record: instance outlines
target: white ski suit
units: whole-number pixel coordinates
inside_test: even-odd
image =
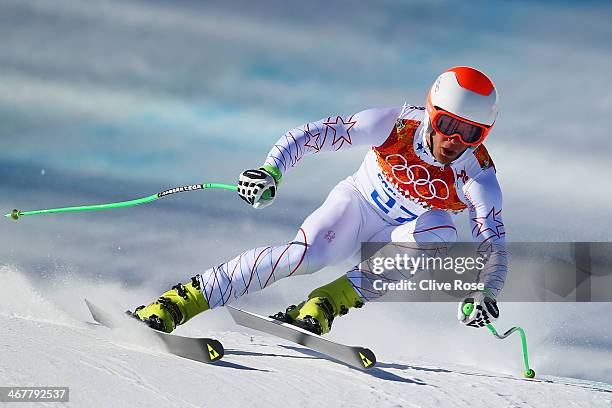
[[[385,292],[361,285],[371,272],[359,264],[358,254],[361,242],[409,242],[417,247],[422,243],[439,243],[447,246],[457,240],[457,232],[449,213],[459,213],[468,208],[473,240],[491,251],[487,264],[478,279],[495,296],[502,288],[507,274],[507,256],[504,245],[505,233],[502,217],[502,198],[493,163],[484,145],[468,149],[448,166],[435,161],[426,142],[425,108],[406,105],[401,107],[365,110],[349,117],[334,116],[293,129],[281,137],[268,154],[265,164],[276,166],[284,175],[306,156],[325,151],[336,151],[358,145],[372,146],[357,171],[335,186],[323,204],[306,219],[291,242],[252,249],[242,253],[235,258],[205,271],[200,278],[205,297],[211,308],[222,306],[245,294],[263,289],[279,279],[298,274],[313,273],[326,266],[348,259],[355,259],[355,267],[346,273],[362,300],[369,301],[378,298]],[[331,154],[318,160],[334,160]]]

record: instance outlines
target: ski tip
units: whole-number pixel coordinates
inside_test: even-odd
[[[361,364],[361,368],[365,370],[368,370],[372,368],[376,365],[377,360],[375,355],[371,350],[364,348],[360,350],[359,349],[358,354]]]
[[[84,298],[84,301],[88,309],[94,318],[96,316],[96,312],[100,309],[97,307],[91,302],[86,298]]]
[[[106,313],[101,309],[88,300],[84,299],[87,307],[94,321],[104,326],[111,328],[115,327],[116,325],[110,314]]]
[[[97,307],[86,298],[84,298],[84,301],[92,317],[96,322],[100,323],[97,318]]]
[[[218,361],[222,359],[224,355],[225,351],[223,346],[220,342],[215,340],[212,340],[207,343],[207,351],[210,358],[210,362],[213,363]]]

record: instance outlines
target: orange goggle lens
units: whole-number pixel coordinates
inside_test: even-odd
[[[450,138],[451,137],[458,137],[462,143],[471,146],[479,145],[486,137],[490,129],[490,127],[473,122],[467,121],[443,110],[436,110],[434,114],[431,123],[434,130],[438,133]]]

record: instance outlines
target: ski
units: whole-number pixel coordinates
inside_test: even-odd
[[[226,306],[235,322],[239,325],[279,337],[306,347],[352,367],[362,370],[367,370],[373,368],[376,363],[376,358],[373,352],[367,348],[356,346],[349,346],[332,341],[293,325],[230,306]]]
[[[139,329],[150,331],[163,341],[167,351],[172,354],[188,359],[206,363],[214,363],[220,360],[224,354],[224,349],[222,344],[218,340],[210,338],[198,338],[188,337],[170,334],[152,329],[145,325],[134,321],[133,325]],[[86,299],[84,300],[94,320],[98,323],[111,329],[122,327],[132,323],[127,316],[117,316],[106,312]]]

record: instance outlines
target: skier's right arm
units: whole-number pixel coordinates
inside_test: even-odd
[[[402,110],[401,106],[391,108],[377,108],[365,110],[350,116],[331,116],[316,122],[311,122],[287,132],[277,141],[268,154],[264,164],[261,168],[246,170],[240,175],[238,189],[241,198],[256,208],[263,208],[271,204],[276,195],[278,185],[284,174],[299,163],[303,157],[321,152],[344,150],[353,146],[362,145],[376,146],[382,143],[388,136],[393,128],[398,117]]]
[[[308,123],[285,133],[275,144],[268,154],[265,164],[278,169],[280,173],[284,174],[299,163],[303,157],[322,152],[344,150],[353,146],[362,145],[368,145],[373,146],[381,144],[389,135],[401,111],[401,106],[391,108],[377,108],[365,110],[350,116],[331,116],[316,122]]]

